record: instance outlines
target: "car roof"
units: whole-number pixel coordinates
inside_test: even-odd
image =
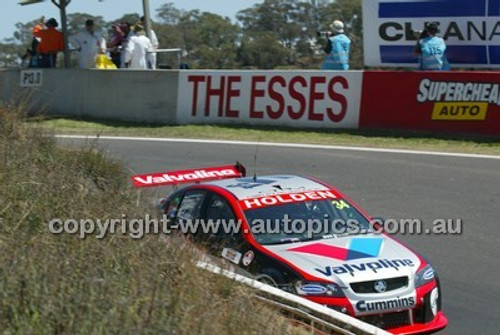
[[[330,188],[318,182],[303,176],[291,175],[266,175],[256,177],[256,179],[249,177],[233,179],[226,179],[204,183],[204,185],[210,185],[220,187],[234,194],[239,200],[277,194],[312,191],[325,190],[329,190]]]

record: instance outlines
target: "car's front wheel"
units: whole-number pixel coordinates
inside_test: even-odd
[[[266,274],[260,274],[255,277],[255,279],[258,281],[265,284],[278,288],[278,284],[277,283],[270,275]]]

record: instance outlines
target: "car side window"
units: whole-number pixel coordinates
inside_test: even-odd
[[[235,220],[235,216],[229,204],[226,199],[217,194],[213,193],[207,207],[205,218],[207,220],[225,220],[226,222],[231,220]]]
[[[192,220],[199,219],[202,206],[204,200],[206,196],[206,191],[202,190],[192,190],[186,192],[177,210],[175,218],[178,220],[180,219],[185,220]]]
[[[209,233],[207,237],[211,246],[216,248],[229,246],[236,247],[242,243],[243,239],[237,225],[237,219],[229,202],[224,198],[216,193],[212,193],[207,205],[204,217],[205,221],[208,222],[219,223],[215,225],[218,229]],[[226,227],[229,230],[225,230]]]
[[[165,205],[163,213],[166,215],[169,220],[173,220],[177,217],[178,209],[184,195],[184,193],[178,193],[172,197]]]

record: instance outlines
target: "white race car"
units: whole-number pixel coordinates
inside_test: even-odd
[[[433,267],[422,257],[380,230],[378,225],[354,203],[333,187],[315,179],[293,175],[277,175],[246,177],[244,167],[238,165],[158,173],[132,176],[135,186],[140,187],[190,183],[196,183],[173,193],[162,202],[162,211],[168,218],[171,226],[181,228],[188,224],[198,224],[198,229],[191,234],[192,240],[204,246],[206,250],[245,270],[259,280],[358,318],[397,334],[414,334],[434,332],[446,327],[448,321],[442,311],[439,281]]]

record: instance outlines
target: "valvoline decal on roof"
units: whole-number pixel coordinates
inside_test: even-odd
[[[335,191],[330,189],[331,190],[324,190],[310,191],[294,193],[284,193],[264,196],[260,197],[245,199],[240,200],[239,203],[243,210],[247,210],[266,207],[269,206],[280,205],[288,203],[293,203],[298,202],[318,200],[333,199],[337,199],[339,196]]]

